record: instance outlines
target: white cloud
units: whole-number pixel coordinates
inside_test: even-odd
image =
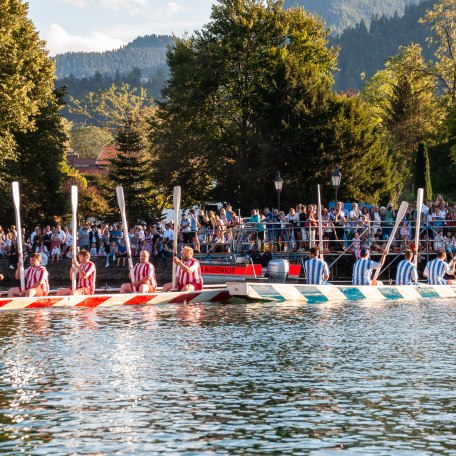
[[[115,49],[127,43],[119,39],[97,31],[91,32],[89,36],[86,37],[71,35],[58,24],[53,23],[49,28],[49,29],[41,33],[42,38],[46,40],[48,49],[50,50],[51,55],[72,51],[102,51]]]
[[[87,6],[87,4],[86,0],[63,0],[65,4],[66,3],[67,3],[73,6],[79,7],[83,7]]]

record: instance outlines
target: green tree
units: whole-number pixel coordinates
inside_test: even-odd
[[[112,84],[108,89],[98,92],[89,92],[82,100],[70,97],[69,108],[69,112],[78,116],[82,122],[103,128],[108,128],[114,130],[125,121],[124,119],[138,115],[146,106],[150,106],[152,102],[147,95],[147,91],[143,88],[131,88],[127,83],[123,83],[119,86]]]
[[[12,167],[5,162],[13,159],[18,151],[14,136],[16,132],[26,132],[34,129],[37,114],[53,99],[54,65],[45,48],[45,43],[41,40],[32,23],[27,16],[28,6],[19,0],[2,0],[0,4],[0,191],[5,191],[6,184],[11,178]]]
[[[115,186],[121,185],[124,190],[125,200],[127,215],[131,223],[135,223],[139,221],[151,222],[160,215],[157,210],[156,194],[150,180],[151,163],[144,146],[144,141],[138,128],[137,119],[129,118],[118,128],[115,140],[118,148],[118,154],[116,158],[111,159],[109,178]],[[117,202],[113,202],[113,207],[117,207]]]
[[[435,54],[437,60],[432,70],[432,74],[438,77],[444,88],[448,101],[451,106],[456,106],[456,2],[453,0],[438,0],[435,4],[433,9],[429,10],[422,21],[429,25],[434,34],[429,37],[429,42],[437,45],[437,50]]]
[[[62,107],[63,91],[56,91],[54,101],[45,107],[35,116],[34,121],[36,128],[28,132],[16,133],[15,140],[18,146],[19,153],[16,160],[11,166],[14,171],[14,177],[20,181],[21,185],[23,213],[25,220],[33,224],[40,222],[51,222],[67,211],[69,198],[62,190],[62,186],[68,172],[66,161],[66,154],[69,148],[69,124],[58,114]]]
[[[432,201],[432,186],[430,164],[429,157],[426,145],[424,143],[420,143],[418,147],[417,157],[415,171],[415,188],[424,188],[424,197],[425,201]]]
[[[91,126],[80,126],[72,129],[71,134],[71,149],[81,157],[94,158],[98,156],[103,146],[112,144],[114,140],[113,136],[110,130],[101,127]]]
[[[155,179],[164,186],[182,185],[185,202],[227,201],[246,209],[276,200],[272,180],[278,168],[285,179],[283,198],[284,204],[295,204],[299,199],[313,199],[317,182],[328,181],[334,164],[360,169],[357,177],[360,189],[368,189],[372,177],[359,166],[376,146],[372,135],[374,126],[365,112],[365,106],[359,101],[333,95],[332,88],[337,52],[328,46],[328,31],[321,20],[299,8],[283,9],[282,1],[238,0],[222,0],[212,8],[211,22],[193,37],[176,40],[168,55],[170,78],[164,92],[165,100],[159,107],[156,117],[151,120],[151,139],[157,159]],[[386,171],[378,174],[378,187],[389,188],[386,178],[390,163],[381,150],[377,157]],[[345,133],[341,126],[357,129]],[[361,191],[367,197],[374,193]],[[354,120],[365,122],[358,126]]]

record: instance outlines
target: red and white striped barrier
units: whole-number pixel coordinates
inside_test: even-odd
[[[105,294],[86,296],[55,296],[24,298],[0,298],[0,311],[35,308],[54,307],[106,307],[115,306],[153,304],[176,304],[214,302],[225,302],[230,299],[230,295],[226,287],[219,287],[221,288],[205,289],[200,291],[186,292],[160,292],[148,294]]]

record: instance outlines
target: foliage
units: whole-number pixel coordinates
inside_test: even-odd
[[[331,43],[340,48],[340,53],[338,63],[340,70],[335,73],[335,88],[340,91],[348,88],[361,89],[363,85],[363,81],[370,78],[383,67],[386,60],[397,53],[400,46],[406,46],[412,43],[416,43],[422,47],[425,60],[432,60],[436,45],[426,46],[426,40],[429,33],[419,20],[434,4],[436,0],[425,0],[418,4],[406,7],[404,15],[395,14],[391,17],[381,16],[373,16],[369,27],[363,19],[358,23],[345,29],[340,35],[332,38]]]
[[[379,144],[368,107],[358,99],[334,95],[331,90],[336,51],[328,47],[328,33],[322,21],[299,8],[283,10],[281,1],[270,1],[265,4],[259,0],[222,0],[212,10],[211,22],[193,37],[176,40],[168,55],[171,76],[164,93],[166,101],[160,105],[156,118],[152,120],[151,139],[159,159],[155,179],[163,185],[181,184],[187,202],[228,201],[244,209],[259,206],[276,198],[272,180],[277,168],[285,179],[283,195],[285,204],[315,197],[316,183],[327,182],[336,163],[354,175],[341,190],[361,198],[376,200],[390,197],[395,185],[386,149]]]
[[[10,179],[12,170],[8,164],[17,157],[17,147],[14,136],[15,132],[26,132],[34,129],[36,116],[53,98],[53,78],[54,66],[45,49],[45,43],[41,41],[32,23],[27,17],[27,5],[18,0],[0,1],[0,170],[0,196],[4,197],[9,190],[7,183]]]
[[[424,201],[432,201],[432,186],[430,164],[429,157],[426,145],[421,142],[418,147],[415,171],[415,189],[424,188]]]
[[[446,95],[451,106],[456,106],[456,2],[453,0],[438,0],[433,9],[428,11],[423,21],[430,26],[431,31],[435,33],[429,37],[429,41],[437,45],[435,56],[437,60],[435,64],[433,74],[438,77],[443,86]]]
[[[62,185],[67,175],[66,154],[69,148],[69,125],[58,113],[62,105],[63,92],[56,92],[54,101],[40,111],[34,118],[36,129],[28,132],[17,133],[15,137],[18,148],[18,158],[12,166],[14,170],[14,177],[19,180],[21,187],[23,215],[25,221],[34,224],[38,222],[50,222],[66,211],[68,198],[62,191]]]
[[[94,158],[98,156],[103,146],[112,144],[114,140],[112,133],[108,129],[92,126],[83,126],[79,127],[73,128],[71,132],[71,149],[81,157]]]
[[[366,85],[362,92],[362,96],[373,108],[376,115],[376,120],[385,131],[388,144],[394,155],[397,169],[403,177],[404,183],[411,187],[413,181],[412,177],[415,170],[416,151],[420,142],[431,142],[436,139],[442,126],[444,118],[444,112],[438,99],[437,84],[436,78],[429,74],[427,65],[421,54],[421,49],[417,44],[399,48],[399,53],[387,62],[384,69],[378,72]]]
[[[396,13],[402,14],[406,6],[412,4],[418,4],[421,0],[384,0],[380,1],[376,0],[286,0],[285,6],[293,6],[300,5],[308,10],[316,13],[324,18],[332,30],[340,33],[345,29],[354,25],[362,21],[368,23],[372,16],[392,15]]]
[[[122,125],[118,127],[115,141],[118,148],[118,153],[117,157],[110,160],[111,164],[110,166],[109,179],[115,186],[122,186],[124,190],[126,210],[128,218],[131,222],[136,223],[140,221],[144,221],[148,223],[154,221],[160,214],[157,208],[158,204],[156,199],[157,195],[150,179],[150,161],[144,147],[144,141],[138,128],[137,119],[133,117],[127,119]],[[117,207],[117,203],[114,197],[112,207]]]
[[[137,116],[143,108],[151,103],[144,88],[132,88],[127,84],[123,83],[118,87],[112,84],[108,89],[98,92],[91,92],[81,100],[70,98],[69,111],[79,116],[91,125],[107,128],[114,130],[127,118]]]

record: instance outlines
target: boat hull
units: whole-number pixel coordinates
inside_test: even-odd
[[[54,307],[92,307],[90,308],[121,306],[141,305],[178,304],[209,302],[230,302],[231,297],[226,287],[219,287],[221,288],[205,289],[200,291],[186,292],[160,292],[148,294],[103,294],[87,296],[54,296],[27,298],[0,298],[0,311],[24,309]]]
[[[296,301],[310,303],[320,303],[338,301],[385,301],[451,298],[456,298],[456,285],[429,285],[421,284],[417,286],[400,286],[392,285],[370,286],[335,285],[279,284],[270,283],[228,282],[227,287],[230,295],[241,299],[276,301],[281,302],[286,301]]]

